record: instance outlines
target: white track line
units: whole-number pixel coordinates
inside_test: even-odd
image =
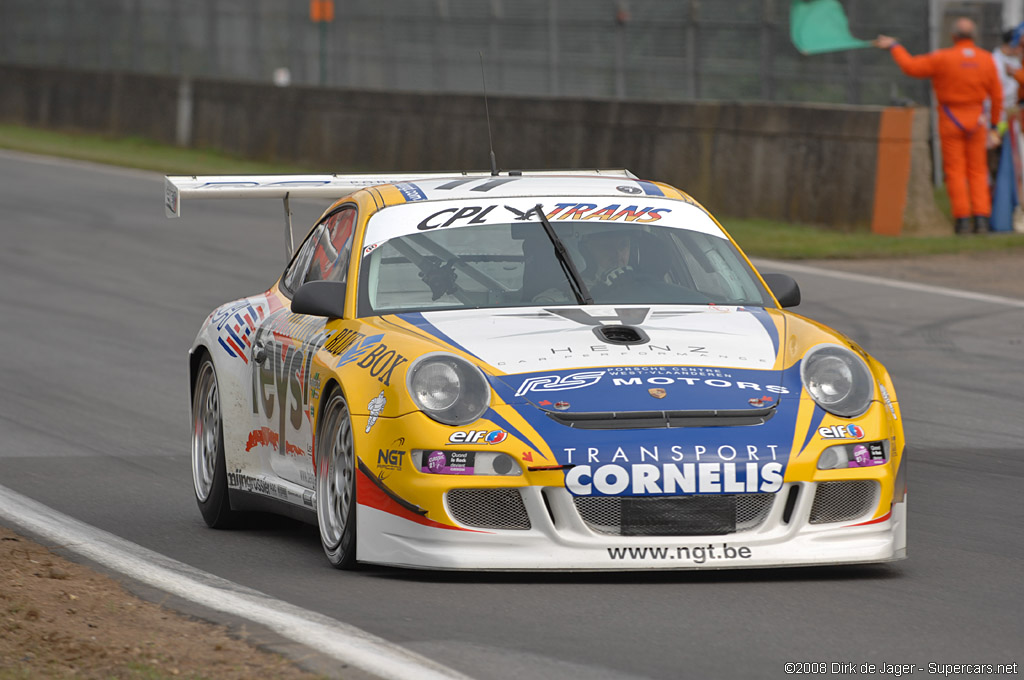
[[[890,288],[907,290],[1019,308],[1024,308],[1024,300],[995,295],[972,292],[932,285],[891,279],[868,275],[825,269],[780,261],[753,259],[753,263],[762,273],[776,269],[827,277],[842,280],[878,285]]]
[[[0,485],[0,516],[19,527],[131,578],[208,608],[243,618],[265,626],[280,635],[380,678],[399,680],[414,678],[425,680],[469,680],[469,677],[348,624],[273,598],[267,595],[194,568],[67,516]]]

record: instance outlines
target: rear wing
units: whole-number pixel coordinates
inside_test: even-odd
[[[167,217],[174,218],[181,216],[181,203],[183,199],[198,199],[279,198],[284,200],[287,256],[291,257],[293,244],[289,198],[325,198],[337,200],[366,187],[427,179],[492,176],[489,171],[474,172],[433,172],[411,173],[276,175],[206,176],[165,176],[164,206]],[[542,170],[505,173],[529,176],[584,175],[620,176],[636,180],[636,175],[625,169],[594,169],[590,170]]]

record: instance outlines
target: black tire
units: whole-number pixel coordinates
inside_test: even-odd
[[[339,569],[353,569],[356,564],[356,485],[357,463],[352,434],[351,419],[347,404],[340,390],[336,388],[328,395],[319,421],[316,442],[316,500],[318,524],[323,548],[331,565]]]
[[[209,527],[220,529],[237,526],[239,514],[231,510],[228,494],[226,466],[224,453],[223,424],[216,371],[211,356],[204,354],[197,372],[193,389],[192,412],[192,471],[196,500],[204,520]]]

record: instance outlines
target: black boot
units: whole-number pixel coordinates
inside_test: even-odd
[[[960,235],[971,233],[972,227],[972,219],[967,217],[955,219],[955,234]]]
[[[990,230],[990,220],[988,216],[983,216],[979,215],[974,217],[974,233],[988,233]]]

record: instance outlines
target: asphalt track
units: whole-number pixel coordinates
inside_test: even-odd
[[[151,174],[0,153],[0,484],[72,517],[187,565],[353,626],[476,678],[710,678],[783,677],[785,662],[916,664],[926,676],[928,663],[1024,663],[1024,588],[1020,585],[1024,553],[1024,417],[1024,307],[995,298],[970,298],[811,271],[797,271],[805,301],[797,311],[844,331],[887,364],[893,374],[910,444],[909,560],[889,565],[750,571],[601,574],[463,574],[372,568],[347,574],[328,567],[314,528],[275,519],[233,533],[208,530],[195,507],[190,481],[186,350],[204,317],[219,303],[267,288],[284,264],[281,205],[272,200],[185,203],[181,220],[167,220],[162,209],[162,177]],[[317,219],[321,203],[294,204],[296,232]]]

